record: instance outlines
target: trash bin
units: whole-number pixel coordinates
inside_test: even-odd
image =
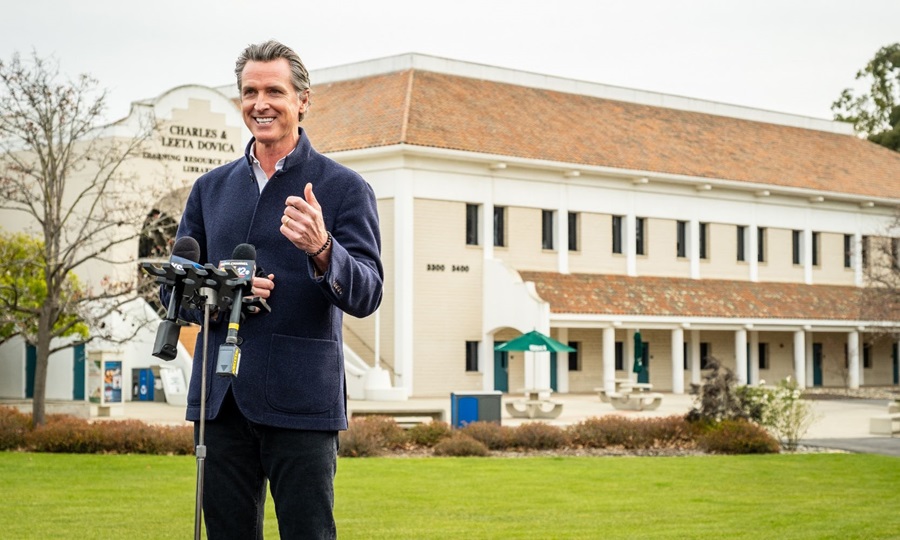
[[[132,401],[154,401],[154,379],[152,371],[149,369],[132,369]]]
[[[501,424],[501,403],[502,391],[481,391],[479,392],[457,392],[451,393],[451,427],[460,428],[470,423],[480,421],[492,422]]]

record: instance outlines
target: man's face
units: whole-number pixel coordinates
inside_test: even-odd
[[[308,107],[308,93],[298,94],[291,82],[290,67],[288,60],[282,58],[269,62],[249,61],[242,71],[241,84],[242,113],[246,125],[256,139],[256,144],[266,149],[288,152],[295,146],[298,138],[299,114]]]

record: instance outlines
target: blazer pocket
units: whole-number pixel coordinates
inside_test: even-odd
[[[342,371],[340,349],[337,341],[302,338],[274,334],[267,363],[266,382],[266,400],[271,407],[280,411],[297,414],[318,414],[332,410],[342,397],[343,385],[341,381]]]

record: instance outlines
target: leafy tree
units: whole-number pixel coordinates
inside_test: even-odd
[[[70,80],[60,74],[58,62],[33,54],[25,60],[16,53],[9,62],[0,61],[0,211],[13,223],[22,223],[37,236],[35,243],[12,241],[10,249],[22,243],[18,256],[1,260],[3,273],[12,276],[4,284],[4,301],[15,308],[13,321],[4,321],[4,333],[20,332],[36,349],[33,414],[34,424],[44,424],[48,358],[65,336],[75,336],[68,346],[94,339],[124,342],[140,329],[140,324],[133,326],[131,335],[119,336],[105,321],[135,299],[139,283],[134,263],[134,247],[145,223],[147,200],[155,200],[147,187],[138,188],[136,175],[128,173],[127,162],[138,153],[155,126],[150,118],[139,129],[103,125],[106,92],[98,90],[96,80],[86,74]],[[88,285],[80,285],[75,272],[91,277]],[[24,325],[21,316],[33,319]],[[139,135],[120,135],[137,131]]]
[[[869,140],[896,151],[900,151],[900,43],[895,43],[881,48],[862,70],[857,72],[856,80],[865,82],[868,86],[868,92],[857,94],[850,88],[845,89],[839,98],[832,105],[835,120],[843,121],[852,123],[857,133],[866,136]]]
[[[45,278],[43,274],[46,265],[43,260],[44,248],[43,243],[22,233],[10,234],[0,230],[0,261],[3,261],[3,271],[0,275],[0,345],[17,336],[23,336],[25,340],[33,344],[38,333],[38,319],[41,307],[45,301],[47,291]],[[72,337],[77,344],[86,342],[90,335],[87,326],[77,312],[78,299],[84,296],[84,288],[77,277],[73,274],[68,276],[62,290],[61,303],[64,307],[62,313],[53,329],[54,334],[61,337]],[[51,354],[57,351],[58,349],[51,349]]]

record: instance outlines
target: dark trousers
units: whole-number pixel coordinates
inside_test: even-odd
[[[264,511],[268,479],[274,499],[280,537],[284,539],[336,539],[336,529],[332,511],[334,500],[333,480],[336,473],[338,436],[335,431],[302,431],[270,427],[252,423],[243,416],[229,391],[217,419],[205,422],[206,457],[203,504],[207,536],[210,540],[230,539],[241,540],[262,539]],[[199,422],[195,422],[195,443],[199,435]]]

